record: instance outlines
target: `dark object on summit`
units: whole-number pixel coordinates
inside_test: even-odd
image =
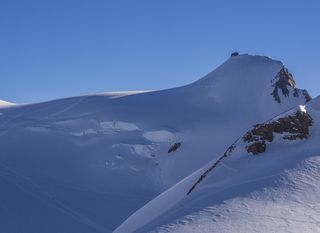
[[[239,54],[239,52],[233,52],[231,55],[231,57],[236,56],[240,55]]]

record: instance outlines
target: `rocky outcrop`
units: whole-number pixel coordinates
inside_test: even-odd
[[[305,97],[307,103],[308,102],[311,100],[312,100],[312,98],[309,94],[307,90],[303,89],[301,92],[304,97]]]
[[[250,145],[251,146],[246,147],[248,153],[257,154],[265,152],[266,148],[266,143],[263,141],[259,141],[261,142],[255,142]]]
[[[282,94],[285,98],[290,96],[290,89],[294,90],[293,91],[293,96],[297,98],[298,98],[302,95],[305,99],[306,102],[310,101],[311,97],[305,89],[303,90],[296,88],[295,83],[293,76],[288,70],[288,69],[283,66],[274,79],[271,81],[274,88],[271,94],[275,100],[279,103],[281,103],[281,99],[279,94],[280,90]]]
[[[267,146],[267,142],[272,142],[276,133],[279,134],[283,134],[282,138],[285,140],[291,140],[304,139],[309,136],[309,127],[312,126],[312,120],[311,116],[307,113],[303,111],[297,111],[295,114],[280,118],[276,120],[269,123],[264,124],[260,124],[254,125],[253,129],[247,132],[243,137],[243,141],[247,143],[246,149],[248,153],[257,154],[262,153],[266,150]]]
[[[188,195],[206,178],[208,174],[218,166],[223,160],[232,155],[232,154],[236,147],[240,145],[243,146],[240,142],[243,141],[248,144],[245,148],[247,152],[256,155],[265,152],[267,148],[267,143],[273,141],[276,134],[282,134],[282,139],[287,140],[291,140],[304,139],[309,136],[309,127],[312,126],[312,119],[310,115],[306,112],[302,110],[297,110],[294,114],[279,118],[269,123],[260,124],[254,125],[253,129],[247,132],[244,136],[239,138],[230,146],[227,149],[221,157],[212,164],[199,178],[188,191],[187,194]]]
[[[238,56],[239,56],[239,52],[233,52],[231,55],[231,57]]]
[[[273,121],[267,123],[254,125],[252,129],[246,133],[243,137],[238,138],[231,146],[229,146],[222,156],[217,159],[199,178],[191,187],[186,194],[188,195],[206,178],[208,174],[214,170],[223,160],[232,155],[233,151],[240,145],[242,148],[243,144],[240,142],[243,141],[248,145],[244,146],[248,153],[254,154],[254,155],[262,153],[266,151],[268,143],[273,141],[275,137],[275,133],[281,135],[282,139],[286,140],[290,140],[305,139],[309,136],[309,127],[311,127],[313,122],[311,116],[305,111],[301,109],[290,115],[283,117],[281,117]]]
[[[171,153],[175,151],[179,148],[181,147],[182,143],[183,142],[179,142],[175,143],[169,148],[168,153]]]

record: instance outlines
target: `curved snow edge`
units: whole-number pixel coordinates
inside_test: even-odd
[[[133,232],[139,229],[158,217],[186,197],[186,194],[190,187],[198,178],[203,172],[206,167],[198,170],[194,172],[175,185],[159,195],[142,207],[135,212],[121,224],[117,227],[113,233],[126,233]],[[161,206],[161,208],[158,207]]]
[[[16,105],[17,104],[9,102],[1,100],[0,101],[0,108],[4,107],[8,107]]]

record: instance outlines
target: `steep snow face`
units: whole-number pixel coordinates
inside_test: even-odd
[[[320,156],[301,156],[306,158],[298,162],[291,168],[280,172],[280,174],[270,173],[271,177],[263,176],[259,176],[242,184],[227,188],[219,192],[224,192],[225,198],[218,192],[209,192],[205,195],[199,196],[197,202],[201,208],[195,208],[193,213],[184,210],[184,216],[173,221],[150,232],[200,233],[207,232],[260,232],[262,228],[264,232],[319,232],[320,222],[320,206],[318,202],[318,198],[320,194],[319,170],[320,160]],[[195,201],[190,201],[189,203],[185,203],[188,207],[196,205]],[[206,201],[200,202],[199,198],[206,198]],[[211,193],[212,202],[208,202]],[[236,196],[230,192],[237,192]]]
[[[280,102],[276,101],[272,94],[274,87],[272,81],[282,69],[282,63],[266,57],[245,55],[240,55],[229,59],[217,69],[202,79],[186,86],[161,91],[118,93],[109,93],[76,97],[41,103],[1,109],[0,124],[0,167],[3,174],[3,189],[8,191],[0,199],[7,204],[7,210],[0,210],[1,221],[7,224],[7,232],[15,232],[17,225],[29,232],[37,232],[44,228],[46,232],[111,232],[130,215],[157,195],[216,158],[238,137],[243,134],[254,124],[265,121],[306,101],[303,95],[293,96],[294,90],[288,89],[293,94],[285,95],[279,91]],[[29,224],[37,221],[37,225]]]
[[[270,59],[271,58],[260,56],[254,56],[246,55],[234,56],[229,59],[223,64],[205,77],[195,83],[196,85],[200,85],[208,89],[208,97],[218,103],[222,103],[228,108],[232,106],[232,111],[251,112],[254,108],[255,114],[255,119],[262,121],[290,108],[306,102],[310,99],[306,91],[296,89],[294,85],[288,87],[284,83],[287,92],[283,92],[277,90],[277,99],[269,97],[274,95],[276,84],[282,76],[282,69],[287,71],[282,62]],[[290,80],[294,83],[292,75],[290,73]],[[306,95],[302,94],[303,91]]]
[[[266,151],[258,155],[253,155],[247,152],[247,143],[244,136],[232,144],[223,156],[214,160],[167,191],[156,198],[136,212],[117,229],[115,233],[134,231],[141,232],[258,232],[263,228],[265,232],[278,232],[284,230],[291,232],[319,232],[320,222],[320,207],[318,200],[320,193],[320,160],[319,153],[320,147],[318,143],[320,136],[320,118],[319,97],[307,105],[295,108],[265,123],[265,125],[284,119],[297,120],[293,117],[297,111],[307,115],[312,119],[312,125],[307,124],[310,130],[305,137],[287,140],[285,132],[276,131],[273,139],[269,141]]]

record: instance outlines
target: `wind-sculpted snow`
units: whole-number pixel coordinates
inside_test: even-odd
[[[166,225],[159,227],[155,230],[149,232],[167,233],[169,232],[182,233],[243,232],[243,233],[252,232],[319,232],[320,226],[320,205],[318,201],[320,190],[320,169],[320,156],[313,156],[301,161],[297,167],[287,170],[273,176],[265,177],[235,186],[223,191],[230,197],[230,192],[240,190],[238,196],[232,197],[220,202],[204,205],[202,210],[195,211]],[[214,193],[212,198],[215,200],[219,199],[220,193]],[[271,185],[272,181],[276,182],[276,185]],[[252,186],[256,186],[256,190],[252,190]],[[246,194],[246,189],[251,191]],[[207,194],[204,198],[210,198]],[[189,206],[193,203],[185,203]]]
[[[242,135],[254,125],[265,121],[306,102],[305,95],[290,95],[286,97],[279,91],[280,103],[276,101],[271,94],[274,88],[272,82],[284,65],[280,62],[263,56],[239,55],[230,58],[218,68],[201,79],[186,86],[157,91],[107,93],[81,96],[34,104],[5,106],[0,109],[0,163],[3,167],[0,180],[3,193],[0,197],[0,202],[6,205],[0,210],[0,222],[1,230],[7,233],[20,232],[28,233],[41,232],[51,233],[89,232],[111,232],[137,211],[159,195],[163,195],[163,210],[169,210],[176,202],[181,200],[204,172],[214,164],[235,139]],[[135,228],[128,227],[126,232],[130,232],[146,223],[147,219],[155,219],[160,214],[157,203],[152,212],[144,215],[146,219],[139,219]],[[179,182],[182,187],[178,196],[173,195],[167,200],[166,189],[169,194]],[[192,197],[208,182],[206,177],[188,196]],[[223,160],[210,174],[219,170],[221,166],[227,165]],[[231,153],[239,154],[237,148]]]
[[[250,155],[246,150],[246,142],[242,142],[242,137],[232,144],[220,158],[209,163],[201,169],[180,182],[169,190],[153,200],[135,213],[116,229],[115,233],[128,232],[131,227],[133,232],[258,232],[263,228],[263,232],[281,232],[285,230],[292,232],[319,232],[320,226],[320,207],[318,200],[320,193],[320,159],[319,155],[320,147],[318,143],[320,136],[320,111],[317,97],[306,106],[297,107],[268,121],[271,122],[295,115],[298,111],[308,115],[313,121],[308,138],[291,140],[287,140],[279,133],[268,145],[268,149],[258,156]]]
[[[145,138],[153,142],[165,142],[172,141],[175,137],[176,136],[172,133],[166,130],[162,130],[158,131],[153,131],[145,132],[143,135]]]

